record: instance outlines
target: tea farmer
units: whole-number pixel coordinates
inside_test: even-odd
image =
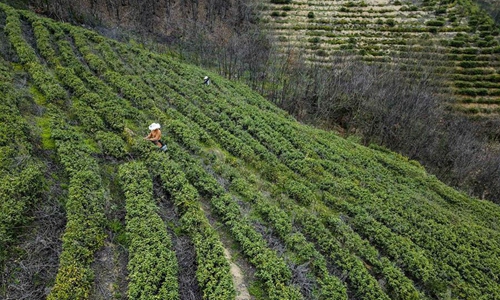
[[[206,76],[205,75],[203,84],[208,85],[210,84],[210,80],[208,76]]]
[[[160,124],[156,123],[153,123],[149,126],[150,134],[143,139],[149,140],[159,147],[160,147],[160,150],[165,151],[167,150],[167,146],[161,141],[161,137]]]

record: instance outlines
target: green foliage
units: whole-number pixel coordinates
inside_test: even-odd
[[[224,256],[223,249],[218,236],[210,225],[199,207],[197,190],[188,182],[184,175],[175,162],[168,160],[162,153],[152,153],[148,158],[149,165],[155,175],[160,177],[165,188],[172,196],[174,203],[180,214],[180,220],[184,231],[190,235],[195,246],[197,262],[198,267],[196,273],[197,278],[205,299],[234,299],[235,291],[229,271],[229,265]],[[215,269],[210,266],[219,266]]]
[[[42,148],[48,150],[54,150],[55,148],[55,143],[53,139],[52,140],[50,125],[50,119],[48,118],[40,118],[38,119],[37,120],[37,124],[42,130],[41,136]]]
[[[0,90],[4,97],[0,107],[0,261],[8,256],[9,247],[16,242],[18,228],[30,222],[26,212],[46,192],[43,178],[44,166],[32,157],[46,149],[55,149],[54,162],[63,167],[69,178],[68,197],[65,202],[67,225],[63,235],[59,269],[48,299],[89,299],[95,279],[92,267],[96,253],[104,244],[106,228],[123,234],[119,219],[107,220],[104,212],[108,195],[103,186],[102,161],[121,163],[117,177],[123,192],[126,237],[120,237],[129,254],[128,296],[132,299],[178,299],[178,267],[173,246],[152,194],[154,178],[162,187],[157,191],[173,202],[180,226],[174,232],[189,236],[196,254],[196,279],[204,299],[234,299],[236,292],[218,229],[241,253],[241,257],[255,269],[252,293],[259,297],[273,299],[416,299],[445,298],[450,294],[463,299],[498,298],[500,263],[498,223],[500,212],[491,202],[474,200],[446,186],[427,174],[419,163],[376,146],[367,148],[324,131],[305,127],[247,87],[210,73],[214,84],[208,87],[198,83],[207,72],[164,56],[106,39],[90,31],[23,13],[23,20],[33,28],[35,41],[27,44],[18,12],[0,3],[6,17],[4,31],[21,64],[20,69],[29,72],[26,86],[42,94],[28,101],[10,85],[11,61],[0,64]],[[456,93],[488,100],[500,93],[497,71],[488,67],[493,53],[500,52],[493,33],[462,33],[444,46],[454,48],[443,55],[453,61]],[[430,40],[426,27],[406,27],[385,17],[371,25],[358,13],[359,21],[351,24],[346,17],[336,20],[309,21],[312,29],[344,30],[357,25],[383,27],[385,35],[394,34],[399,40],[382,42],[376,46],[364,45],[365,37],[353,34],[336,43],[354,49],[353,53],[385,55],[386,47],[405,46],[409,30]],[[159,121],[169,149],[165,154],[132,130],[146,127],[149,120]],[[32,123],[21,104],[32,101],[38,117]],[[347,16],[358,14],[356,7],[367,3],[348,2],[344,8]],[[486,31],[490,25],[485,18],[473,17],[473,25]],[[439,26],[427,24],[437,32],[448,30],[443,17]],[[317,33],[309,35],[313,43],[328,39]],[[426,1],[430,12],[439,9],[432,1]],[[315,55],[326,55],[334,51],[320,49]],[[131,163],[123,163],[129,147]]]
[[[390,18],[386,20],[386,24],[391,27],[394,27],[396,25],[396,21],[394,19]]]
[[[438,7],[435,12],[436,15],[441,15],[446,13],[447,9],[446,7]]]
[[[52,135],[56,143],[57,151],[61,161],[70,177],[69,194],[66,204],[67,220],[66,228],[63,237],[63,249],[60,259],[60,268],[57,275],[55,284],[47,299],[87,299],[90,295],[90,290],[93,280],[93,273],[91,267],[95,253],[104,243],[105,236],[104,231],[104,213],[103,202],[104,194],[97,164],[90,154],[90,149],[85,146],[83,135],[73,129],[68,128],[60,112],[52,112]]]
[[[12,174],[6,174],[1,171],[0,184],[0,203],[2,208],[0,212],[0,263],[6,258],[8,248],[15,240],[16,232],[20,232],[18,228],[28,224],[29,219],[26,215],[27,210],[31,208],[36,202],[43,190],[43,177],[40,168],[41,166],[31,162],[19,168]],[[7,166],[6,157],[2,157],[2,166]],[[3,151],[3,156],[7,153]],[[11,153],[12,158],[15,153]]]
[[[0,265],[3,265],[4,261],[8,256],[12,246],[23,232],[23,228],[30,223],[30,218],[27,213],[39,201],[45,191],[45,180],[43,174],[45,166],[33,156],[33,135],[29,123],[23,116],[20,108],[22,93],[18,91],[12,83],[13,79],[9,68],[4,69],[2,65],[0,72],[0,94],[2,94],[2,100],[0,104]]]
[[[75,101],[71,109],[72,113],[76,116],[83,128],[90,133],[94,133],[105,128],[104,122],[95,111],[91,108],[85,105],[79,101]]]
[[[419,61],[420,65],[432,68],[437,65],[446,64],[450,65],[460,63],[452,59],[441,60],[441,51],[459,54],[489,54],[492,61],[497,61],[496,53],[500,53],[498,48],[499,42],[496,38],[500,31],[493,20],[472,1],[446,1],[428,0],[413,3],[409,2],[395,1],[387,7],[373,4],[367,9],[359,9],[369,5],[363,1],[355,1],[333,2],[328,6],[323,3],[312,3],[294,6],[297,17],[292,21],[279,18],[266,18],[266,28],[282,37],[294,36],[295,45],[308,63],[317,64],[332,63],[340,52],[344,56],[357,58],[362,55],[362,60],[371,63],[397,62],[404,66],[413,65],[413,61],[405,57],[417,53],[435,54],[431,59]],[[449,96],[456,95],[455,90],[442,87],[442,94]],[[269,86],[264,93],[274,95],[282,93]],[[316,18],[319,12],[323,15],[338,15],[334,18]],[[450,35],[455,33],[463,38],[449,39]],[[345,43],[350,38],[355,38],[357,43]],[[457,69],[448,69],[444,72],[459,73]],[[500,70],[496,64],[491,64],[490,69]],[[446,47],[434,47],[435,42]],[[298,30],[306,34],[297,35]],[[317,44],[322,41],[321,50]],[[281,16],[277,11],[272,15]],[[433,34],[432,39],[428,37],[429,33]],[[435,73],[442,73],[440,68]],[[409,74],[416,75],[414,70]],[[402,12],[396,16],[395,12]]]
[[[128,299],[179,299],[177,278],[178,266],[175,252],[171,250],[173,246],[162,220],[157,213],[158,209],[152,198],[152,183],[149,173],[142,163],[129,163],[120,166],[119,173],[120,180],[126,199],[126,231],[130,242],[128,267],[130,280],[128,288]]]
[[[111,132],[101,131],[97,132],[95,137],[104,155],[109,155],[114,157],[118,159],[123,158],[127,153],[126,147],[124,142],[121,137]]]
[[[467,89],[460,89],[458,90],[458,94],[466,95],[471,96],[483,96],[488,95],[488,90],[483,88],[484,89],[465,88]]]
[[[8,12],[5,29],[11,43],[14,47],[21,61],[32,77],[36,85],[43,93],[47,100],[51,102],[60,101],[67,97],[65,90],[58,84],[51,74],[49,70],[40,64],[34,51],[22,37],[22,31],[19,16],[15,11],[9,8],[7,11]],[[46,49],[52,49],[45,44],[41,43],[45,46],[46,52],[51,52]],[[39,34],[39,40],[43,38],[42,34]],[[46,44],[49,41],[45,40]],[[54,55],[51,53],[47,55]]]
[[[452,47],[456,47],[457,48],[462,47],[466,45],[465,41],[461,40],[452,40],[448,42],[448,45]]]
[[[201,167],[190,164],[191,168],[187,174],[195,187],[209,197],[211,197],[211,204],[219,215],[221,215],[223,221],[229,228],[236,241],[240,243],[243,251],[249,258],[251,263],[257,266],[257,271],[256,275],[264,283],[265,289],[269,296],[274,299],[301,299],[300,295],[297,290],[285,285],[290,279],[291,275],[289,271],[281,260],[275,255],[277,254],[267,248],[261,236],[254,230],[246,219],[242,219],[240,212],[237,205],[229,195],[225,194],[223,190],[218,184],[215,179],[205,172]],[[182,155],[179,150],[174,148],[175,155]],[[182,159],[188,159],[187,156]]]
[[[440,27],[444,25],[445,23],[445,21],[437,20],[430,20],[425,23],[428,26]]]
[[[320,42],[321,41],[319,37],[313,37],[308,40],[310,43],[316,44]]]
[[[55,287],[46,299],[89,299],[93,280],[94,280],[94,273],[90,268],[81,266],[75,263],[62,266],[61,265],[58,271],[58,276],[55,283]]]

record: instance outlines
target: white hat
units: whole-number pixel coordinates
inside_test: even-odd
[[[208,79],[208,76],[206,76],[205,75],[204,80]]]
[[[161,127],[160,124],[156,123],[151,123],[153,124],[149,125],[149,130],[153,130],[158,129]]]

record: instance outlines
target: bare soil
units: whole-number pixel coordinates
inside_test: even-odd
[[[66,198],[67,191],[61,188],[60,183],[54,180],[51,174],[57,174],[58,166],[48,161],[46,177],[49,190],[34,206],[29,214],[34,220],[23,229],[23,233],[18,238],[19,242],[15,247],[11,257],[6,263],[0,275],[0,299],[11,300],[21,300],[30,299],[37,300],[46,298],[55,279],[59,265],[59,256],[62,250],[62,244],[60,238],[65,228],[66,220],[64,210],[60,200]]]
[[[244,259],[243,261],[240,251],[231,249],[231,244],[233,242],[227,233],[222,231],[222,229],[217,225],[217,221],[211,213],[208,205],[205,202],[202,208],[210,223],[218,232],[219,236],[221,237],[221,241],[224,247],[224,253],[226,258],[230,265],[230,270],[232,277],[234,286],[236,290],[236,300],[251,300],[255,298],[250,295],[248,289],[249,283],[254,273],[253,267],[248,264]],[[222,178],[217,178],[219,182],[225,180]],[[239,257],[236,260],[232,257]]]
[[[233,262],[232,263],[232,258],[230,253],[228,249],[224,247],[224,253],[226,258],[230,263],[230,271],[233,278],[233,282],[237,292],[236,300],[248,300],[252,299],[248,291],[248,288],[245,282],[245,280],[244,276],[240,267]]]
[[[119,245],[112,242],[108,239],[105,243],[105,245],[101,250],[97,252],[93,265],[93,269],[95,274],[93,290],[90,299],[126,299],[128,286],[126,278],[128,273],[126,268],[128,260],[126,250]]]
[[[196,272],[197,268],[196,259],[196,254],[194,246],[189,237],[183,234],[174,232],[174,228],[180,225],[177,211],[173,203],[157,180],[154,180],[154,197],[158,202],[160,216],[165,223],[171,239],[173,247],[175,251],[178,263],[179,272],[178,277],[179,291],[180,299],[187,300],[202,300],[202,293],[200,288],[196,279]]]

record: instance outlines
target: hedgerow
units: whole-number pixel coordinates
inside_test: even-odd
[[[152,180],[146,167],[142,163],[135,162],[121,165],[119,169],[120,182],[126,199],[126,227],[127,237],[130,242],[129,248],[129,259],[127,267],[129,271],[128,299],[179,299],[178,286],[178,267],[176,255],[172,248],[173,246],[164,224],[158,214],[158,208],[153,200],[152,191]]]
[[[211,226],[200,208],[197,191],[187,181],[182,172],[174,162],[169,160],[160,153],[153,153],[147,158],[148,164],[154,175],[159,177],[166,191],[170,193],[173,199],[174,204],[178,209],[183,230],[186,231],[191,238],[195,246],[197,265],[196,275],[199,284],[202,290],[204,299],[234,299],[235,291],[229,271],[229,265],[224,256],[223,247],[216,232]]]
[[[270,205],[258,192],[250,187],[250,183],[245,180],[237,171],[229,171],[229,174],[222,170],[229,168],[220,161],[215,163],[214,168],[219,175],[229,178],[229,189],[239,194],[256,206],[256,210],[266,218],[271,223],[273,228],[285,242],[290,249],[298,252],[298,257],[305,262],[311,262],[315,274],[320,287],[317,293],[321,299],[329,299],[333,298],[340,299],[347,298],[345,288],[337,278],[329,275],[326,265],[325,258],[315,250],[313,245],[307,242],[303,235],[299,232],[292,232],[292,224],[289,218],[285,213],[275,206]],[[199,167],[199,171],[188,174],[193,182],[197,182],[196,178],[205,178],[210,182],[210,178]],[[189,158],[177,151],[175,151],[179,160],[190,162]],[[207,189],[208,184],[203,184],[208,194],[218,194],[212,189]]]
[[[104,243],[105,236],[104,229],[104,193],[98,165],[91,155],[91,150],[85,146],[83,135],[66,125],[60,111],[55,110],[51,113],[58,117],[53,117],[52,125],[52,136],[55,141],[59,158],[69,176],[69,194],[65,205],[67,220],[66,228],[62,238],[63,248],[60,258],[58,271],[54,286],[47,299],[88,299],[94,278],[94,274],[91,266],[96,252]]]
[[[276,255],[275,253],[267,248],[262,238],[250,225],[247,220],[243,219],[237,206],[231,198],[217,182],[214,178],[207,173],[199,166],[187,156],[183,155],[179,148],[172,144],[171,148],[172,154],[180,161],[185,161],[187,170],[186,175],[194,186],[204,195],[210,198],[211,203],[215,210],[229,227],[232,235],[236,241],[240,243],[243,253],[249,257],[250,262],[254,264],[258,270],[256,275],[263,282],[267,292],[272,299],[301,299],[300,294],[293,288],[287,286],[291,276],[290,272],[280,259]]]
[[[8,72],[0,71],[0,92],[3,96],[0,106],[0,222],[0,266],[8,256],[10,248],[16,241],[24,226],[28,225],[30,219],[26,212],[38,203],[45,189],[43,174],[44,167],[33,155],[32,139],[28,124],[22,116],[17,104],[20,94],[16,93],[15,89],[11,82],[12,79]]]

